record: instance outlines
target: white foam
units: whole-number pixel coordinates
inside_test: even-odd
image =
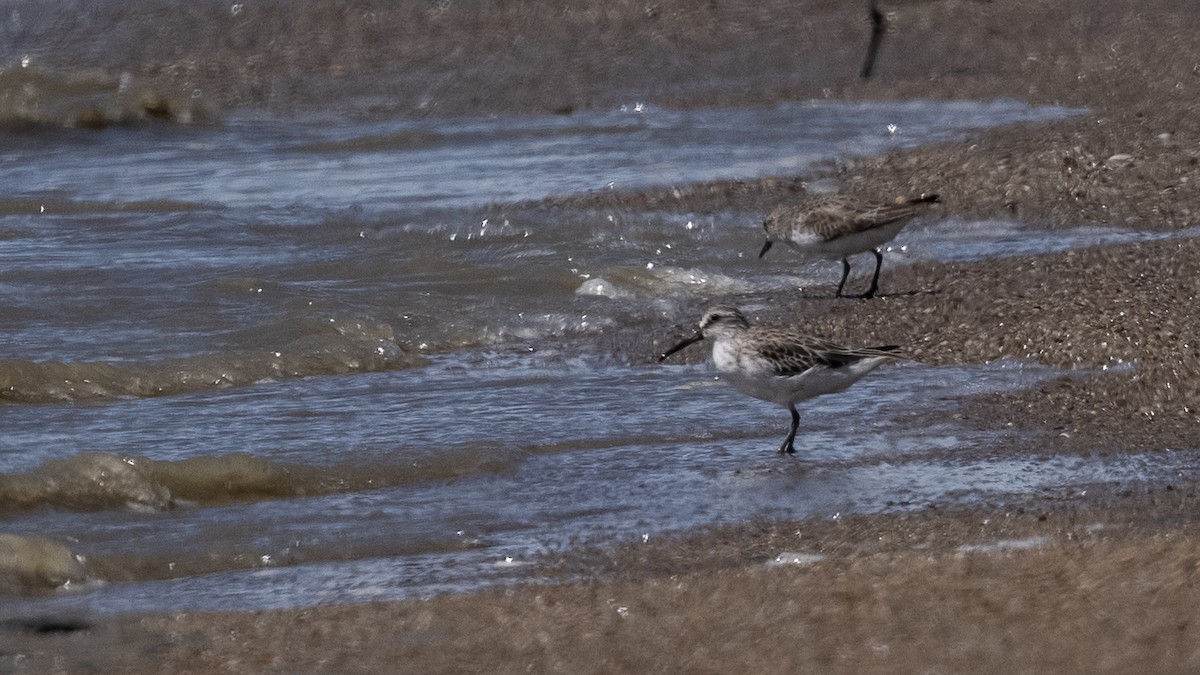
[[[600,276],[596,276],[585,281],[576,289],[576,294],[606,297],[618,299],[657,298],[685,293],[701,293],[715,295],[747,293],[764,290],[761,284],[717,272],[695,268],[685,268],[669,266],[658,266],[651,268],[612,268]]]
[[[1015,539],[1005,539],[979,544],[967,544],[959,547],[958,551],[962,553],[979,553],[986,554],[1030,550],[1043,547],[1050,543],[1050,538],[1042,536]]]
[[[808,566],[825,560],[826,556],[819,554],[796,552],[782,552],[774,558],[766,563],[767,567],[796,566]]]

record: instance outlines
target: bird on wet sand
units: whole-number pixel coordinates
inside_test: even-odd
[[[782,454],[795,454],[794,443],[800,419],[796,404],[807,399],[844,390],[885,362],[904,358],[893,345],[868,348],[850,348],[818,338],[810,337],[792,329],[752,326],[737,307],[718,305],[707,310],[700,321],[697,332],[661,354],[659,362],[700,340],[712,341],[712,359],[721,377],[737,390],[752,397],[782,405],[791,413],[791,429],[778,451]]]
[[[782,241],[805,256],[842,261],[844,270],[835,296],[840,298],[850,271],[849,255],[870,251],[875,255],[876,265],[870,288],[861,298],[872,298],[878,293],[878,281],[883,257],[879,248],[894,238],[909,221],[940,200],[938,194],[923,194],[916,197],[898,200],[893,203],[869,203],[857,201],[843,195],[814,195],[779,206],[772,210],[763,222],[766,240],[759,254],[762,259],[776,241]]]

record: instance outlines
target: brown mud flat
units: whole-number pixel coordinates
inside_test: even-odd
[[[196,7],[167,16],[107,19],[143,39],[92,47],[89,66],[127,69],[162,85],[202,89],[220,105],[299,110],[351,93],[375,104],[344,104],[371,115],[558,112],[648,98],[670,105],[748,104],[799,98],[992,98],[1001,96],[1087,107],[1090,113],[1059,122],[993,130],[970,138],[827,167],[850,191],[878,198],[937,190],[946,217],[1014,217],[1049,228],[1094,224],[1177,231],[1200,221],[1200,17],[1190,0],[1113,0],[1100,9],[1086,0],[990,2],[959,0],[881,2],[891,23],[872,82],[854,80],[868,32],[863,5],[843,2],[619,2],[577,9],[573,3],[350,3],[315,0],[251,6],[235,16],[226,6]],[[33,624],[0,626],[0,667],[27,672],[966,672],[1194,672],[1200,665],[1200,557],[1196,525],[1198,484],[1186,475],[1171,483],[1081,487],[1057,498],[945,512],[934,505],[912,513],[739,525],[650,542],[579,548],[536,569],[586,579],[420,601],[262,612],[121,617],[44,630]],[[928,364],[976,363],[1004,356],[1089,368],[1130,361],[1134,369],[1056,380],[1030,390],[964,400],[960,418],[985,428],[1019,427],[1027,440],[988,452],[1127,453],[1197,447],[1200,397],[1200,245],[1192,238],[973,263],[927,263],[884,269],[881,300],[833,301],[831,285],[770,298],[771,320],[802,322],[814,333],[855,343],[898,342]],[[799,180],[783,178],[562,199],[562,207],[761,211],[799,188]],[[640,326],[600,337],[651,358],[679,328],[652,326],[649,345]],[[764,563],[787,551],[824,555],[811,565],[768,568]],[[275,17],[251,30],[230,24],[255,12]],[[215,23],[190,40],[177,39],[210,18]],[[73,39],[65,30],[43,44]]]

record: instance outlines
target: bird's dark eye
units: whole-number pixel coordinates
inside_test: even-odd
[[[764,220],[762,224],[763,228],[765,231],[769,231],[769,220]]]

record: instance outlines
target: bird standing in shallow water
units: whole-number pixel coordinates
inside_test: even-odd
[[[876,265],[870,289],[860,297],[873,298],[877,293],[882,257],[879,247],[894,238],[909,220],[940,200],[937,194],[923,194],[917,197],[900,200],[893,204],[861,203],[840,195],[814,195],[797,202],[781,205],[772,210],[763,223],[766,240],[759,254],[762,259],[776,241],[782,241],[806,256],[843,261],[843,273],[835,296],[840,298],[850,270],[849,256],[870,250],[876,256]]]
[[[886,361],[904,358],[893,345],[862,349],[845,347],[828,341],[803,335],[795,330],[752,326],[736,307],[718,305],[708,310],[701,320],[696,334],[683,340],[660,356],[660,362],[691,344],[706,339],[712,342],[712,358],[721,376],[737,390],[750,396],[784,406],[790,411],[792,420],[789,434],[779,449],[780,453],[794,454],[794,441],[799,424],[798,402],[820,395],[844,390]]]

